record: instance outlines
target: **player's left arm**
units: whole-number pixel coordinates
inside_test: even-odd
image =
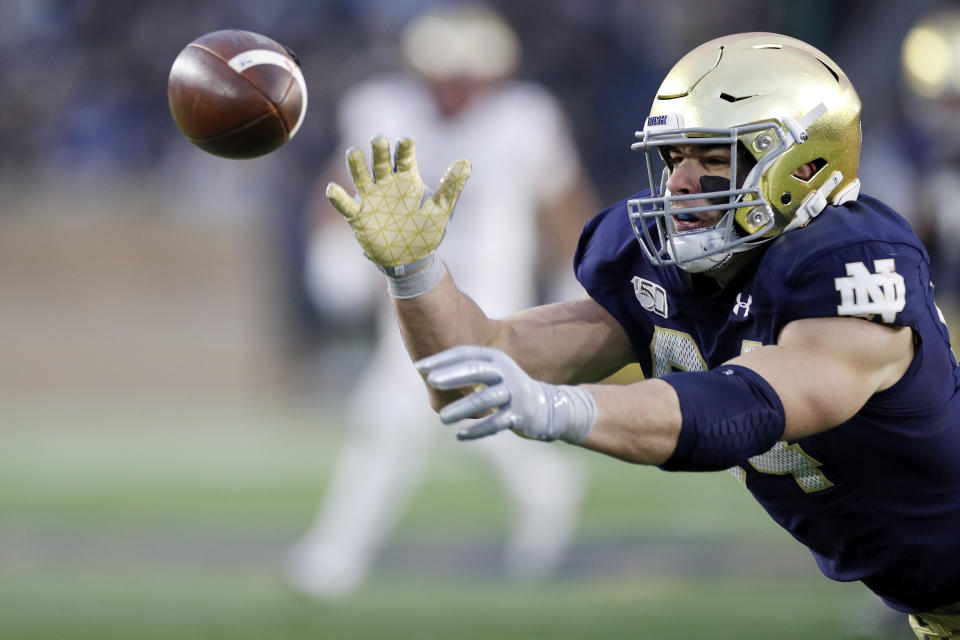
[[[838,426],[856,414],[873,394],[895,385],[909,367],[914,354],[912,329],[875,324],[858,318],[818,318],[793,321],[782,330],[777,344],[756,349],[710,371],[687,372],[627,385],[585,385],[578,387],[548,384],[533,379],[501,351],[465,346],[440,353],[416,363],[431,385],[444,390],[480,383],[484,388],[440,410],[441,419],[447,424],[494,409],[494,413],[459,431],[458,438],[476,438],[509,428],[525,436],[545,440],[561,439],[630,462],[657,465],[674,470],[721,470],[768,449],[779,439],[793,440]]]
[[[797,319],[784,327],[776,344],[754,350],[729,361],[754,371],[770,384],[783,405],[786,426],[782,439],[793,440],[832,428],[848,420],[862,408],[872,395],[896,384],[908,369],[914,356],[914,339],[912,330],[907,327],[880,324],[853,317]]]
[[[778,440],[793,440],[839,426],[858,412],[874,394],[895,385],[909,367],[915,352],[911,328],[883,325],[852,317],[798,319],[783,327],[776,344],[755,349],[707,372],[690,372],[640,382],[626,387],[589,386],[598,408],[596,424],[581,445],[630,462],[661,465],[673,470],[714,470],[727,468],[750,456],[764,452]]]

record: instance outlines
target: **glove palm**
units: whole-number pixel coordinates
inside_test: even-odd
[[[405,266],[425,258],[434,252],[442,240],[454,206],[471,172],[471,164],[464,159],[453,163],[442,178],[436,192],[429,193],[419,174],[415,155],[413,138],[403,138],[397,144],[395,161],[391,161],[389,142],[383,135],[372,140],[373,158],[373,176],[369,172],[363,152],[354,146],[347,151],[347,163],[357,194],[351,198],[340,185],[330,182],[325,193],[332,203],[347,219],[367,257],[382,267],[393,268]]]

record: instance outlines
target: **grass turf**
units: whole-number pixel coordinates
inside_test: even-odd
[[[0,434],[0,639],[50,638],[242,639],[251,638],[663,638],[848,638],[849,615],[863,599],[862,587],[832,583],[818,575],[809,555],[769,520],[728,474],[667,474],[580,452],[592,475],[573,564],[546,584],[516,584],[495,571],[496,550],[507,527],[507,507],[481,465],[470,461],[450,438],[442,442],[423,490],[417,495],[380,567],[355,598],[332,606],[304,601],[286,590],[280,570],[282,554],[311,518],[342,433],[318,415],[302,409],[213,405],[187,407],[86,404],[57,407],[6,402],[8,425]]]

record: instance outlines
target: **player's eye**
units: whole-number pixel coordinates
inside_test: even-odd
[[[718,168],[723,167],[729,165],[729,160],[724,156],[706,156],[702,161],[706,167],[714,168]]]

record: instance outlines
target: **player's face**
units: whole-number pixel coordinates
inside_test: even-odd
[[[713,177],[721,179],[727,183],[721,189],[728,189],[730,176],[730,147],[726,145],[681,145],[668,148],[668,156],[671,166],[671,172],[666,184],[672,195],[686,195],[704,192],[704,185],[701,179],[705,177]],[[702,213],[679,215],[672,221],[677,232],[681,232],[715,225],[723,215],[723,211],[710,211]],[[683,208],[709,205],[710,201],[706,199],[693,199],[673,203],[670,208]],[[708,191],[721,190],[714,186],[709,186]]]
[[[457,76],[448,78],[427,78],[427,83],[439,114],[446,119],[454,119],[489,88],[490,82],[463,76]]]

